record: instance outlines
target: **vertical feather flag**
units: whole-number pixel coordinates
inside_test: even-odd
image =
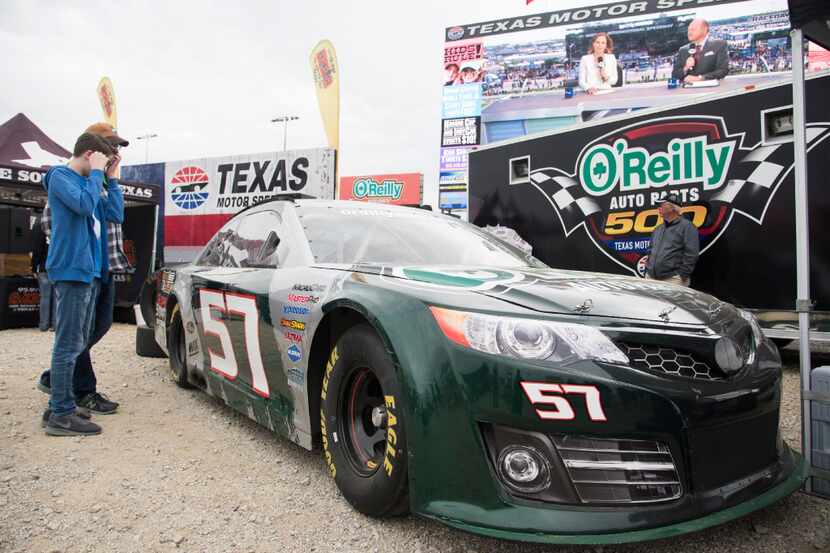
[[[337,150],[337,165],[339,169],[340,154],[339,147],[340,98],[339,89],[339,70],[335,50],[331,42],[327,40],[321,40],[313,49],[310,58],[310,62],[316,89],[320,112],[330,148]],[[339,189],[334,197],[338,197]],[[336,184],[339,179],[335,178]]]
[[[101,78],[97,88],[97,92],[105,120],[108,123],[117,129],[117,114],[114,90],[111,80],[106,76]]]

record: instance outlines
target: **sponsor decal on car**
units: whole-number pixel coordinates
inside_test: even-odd
[[[305,315],[311,311],[308,307],[304,307],[291,305],[284,305],[283,308],[283,314]]]
[[[313,283],[311,284],[294,284],[292,289],[296,291],[311,292],[321,292],[327,289],[326,285]]]
[[[194,355],[198,353],[199,351],[199,344],[197,340],[193,340],[193,341],[188,342],[187,348],[188,352],[188,355]]]
[[[292,344],[287,350],[287,355],[292,362],[299,362],[303,357],[301,348],[297,344]]]
[[[306,294],[288,294],[288,301],[294,303],[302,304],[309,303],[318,303],[320,300],[319,296],[317,296]]]
[[[300,368],[296,367],[290,367],[287,371],[287,376],[289,384],[291,384],[302,387],[305,383],[305,375],[304,371]]]
[[[303,338],[301,334],[291,331],[283,331],[283,335],[285,339],[292,342],[301,343]]]
[[[543,420],[564,420],[569,421],[574,420],[576,416],[570,397],[579,396],[583,397],[589,420],[596,422],[606,422],[607,418],[602,406],[601,395],[599,391],[595,386],[587,385],[563,384],[540,382],[520,382],[521,386],[527,398],[534,407],[538,417]]]
[[[647,120],[614,130],[586,145],[576,160],[573,170],[547,167],[531,172],[529,183],[513,186],[533,186],[543,195],[562,225],[566,238],[582,226],[599,250],[632,273],[645,277],[645,258],[651,247],[651,234],[662,222],[657,203],[670,192],[680,196],[681,212],[698,228],[701,254],[717,242],[738,214],[760,225],[778,189],[793,171],[793,150],[782,144],[748,144],[745,133],[731,134],[723,118],[714,116],[672,116]],[[808,149],[830,136],[830,127],[823,123],[808,125]]]
[[[303,331],[305,330],[305,322],[292,319],[287,319],[283,318],[280,323],[282,327],[289,328],[294,330]]]
[[[176,273],[173,271],[161,271],[159,279],[159,287],[161,292],[166,294],[172,292],[173,290],[176,277]]]

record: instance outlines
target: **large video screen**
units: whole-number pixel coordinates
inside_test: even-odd
[[[459,193],[467,190],[467,153],[478,146],[636,110],[679,103],[690,103],[712,94],[762,85],[789,77],[793,66],[787,0],[645,0],[610,3],[448,27],[445,32],[441,149],[439,173],[439,206],[448,209],[460,208]],[[815,53],[815,69],[827,64],[821,55]]]

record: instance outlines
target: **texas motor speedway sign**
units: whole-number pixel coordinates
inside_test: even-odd
[[[322,148],[179,161],[166,163],[164,170],[165,189],[164,226],[165,259],[189,260],[228,219],[241,210],[283,194],[304,194],[320,198],[334,199],[335,150]]]

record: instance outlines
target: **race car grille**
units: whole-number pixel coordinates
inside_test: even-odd
[[[580,499],[585,504],[647,503],[669,501],[680,497],[683,492],[677,469],[668,446],[660,442],[637,440],[601,439],[567,436],[551,436]]]
[[[711,366],[699,356],[693,353],[668,347],[646,344],[617,343],[618,347],[626,354],[632,367],[641,370],[660,373],[672,376],[711,381],[722,380],[725,375],[718,369]]]

